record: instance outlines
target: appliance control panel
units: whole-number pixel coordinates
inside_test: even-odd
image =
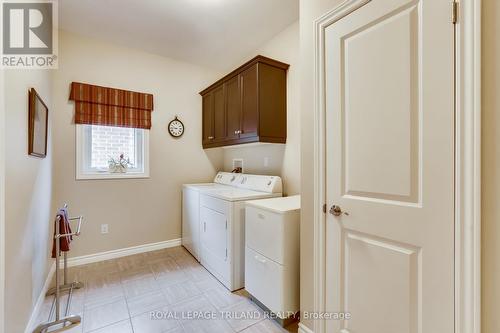
[[[282,193],[282,179],[278,176],[257,175],[241,174],[223,172],[219,172],[216,176],[214,180],[215,183],[222,184],[244,189],[269,193]]]
[[[214,180],[214,184],[215,183],[226,185],[235,186],[240,183],[242,175],[242,174],[233,173],[225,172],[218,172]]]

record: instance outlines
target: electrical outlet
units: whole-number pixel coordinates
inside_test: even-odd
[[[264,167],[268,167],[269,165],[269,157],[265,157],[264,160]]]
[[[101,234],[108,234],[109,232],[109,225],[107,224],[102,224],[101,227]]]

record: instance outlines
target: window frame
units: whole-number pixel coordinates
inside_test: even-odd
[[[140,169],[136,168],[130,170],[126,173],[111,173],[106,170],[87,169],[88,162],[90,158],[91,150],[91,144],[87,145],[89,141],[91,131],[87,130],[93,125],[76,124],[76,180],[83,180],[114,179],[127,179],[150,178],[149,162],[149,130],[143,129],[141,138],[136,142],[137,148],[141,145],[142,147],[142,156],[138,156],[138,159],[142,159],[143,163],[143,167]]]

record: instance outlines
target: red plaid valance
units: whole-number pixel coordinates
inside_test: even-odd
[[[73,82],[71,86],[70,100],[75,101],[75,124],[87,124],[147,129],[151,129],[151,113],[153,110],[153,94],[141,93],[81,83]]]

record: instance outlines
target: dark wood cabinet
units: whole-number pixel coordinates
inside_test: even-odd
[[[257,56],[201,92],[202,97],[203,133],[203,148],[209,148],[255,142],[286,143],[286,73],[289,65],[263,56]]]
[[[226,113],[224,93],[224,86],[220,85],[212,91],[213,105],[213,142],[221,142],[225,140],[227,135],[226,124]]]
[[[202,131],[203,131],[202,135],[202,139],[203,145],[211,144],[214,137],[213,130],[213,101],[212,94],[210,93],[202,96],[202,100],[203,120]]]
[[[212,89],[207,94],[203,95],[203,145],[213,143],[222,142],[227,138],[226,119],[226,107],[224,90],[224,86],[221,84]]]
[[[258,83],[257,76],[258,78],[258,66],[257,64],[244,71],[239,75],[241,87],[241,117],[242,119],[240,127],[241,132],[240,134],[240,138],[244,139],[258,136],[259,118]]]
[[[237,140],[239,137],[240,124],[241,118],[239,110],[241,107],[241,96],[240,83],[239,76],[236,76],[224,83],[225,88],[226,104],[227,126],[227,133],[226,140]]]

